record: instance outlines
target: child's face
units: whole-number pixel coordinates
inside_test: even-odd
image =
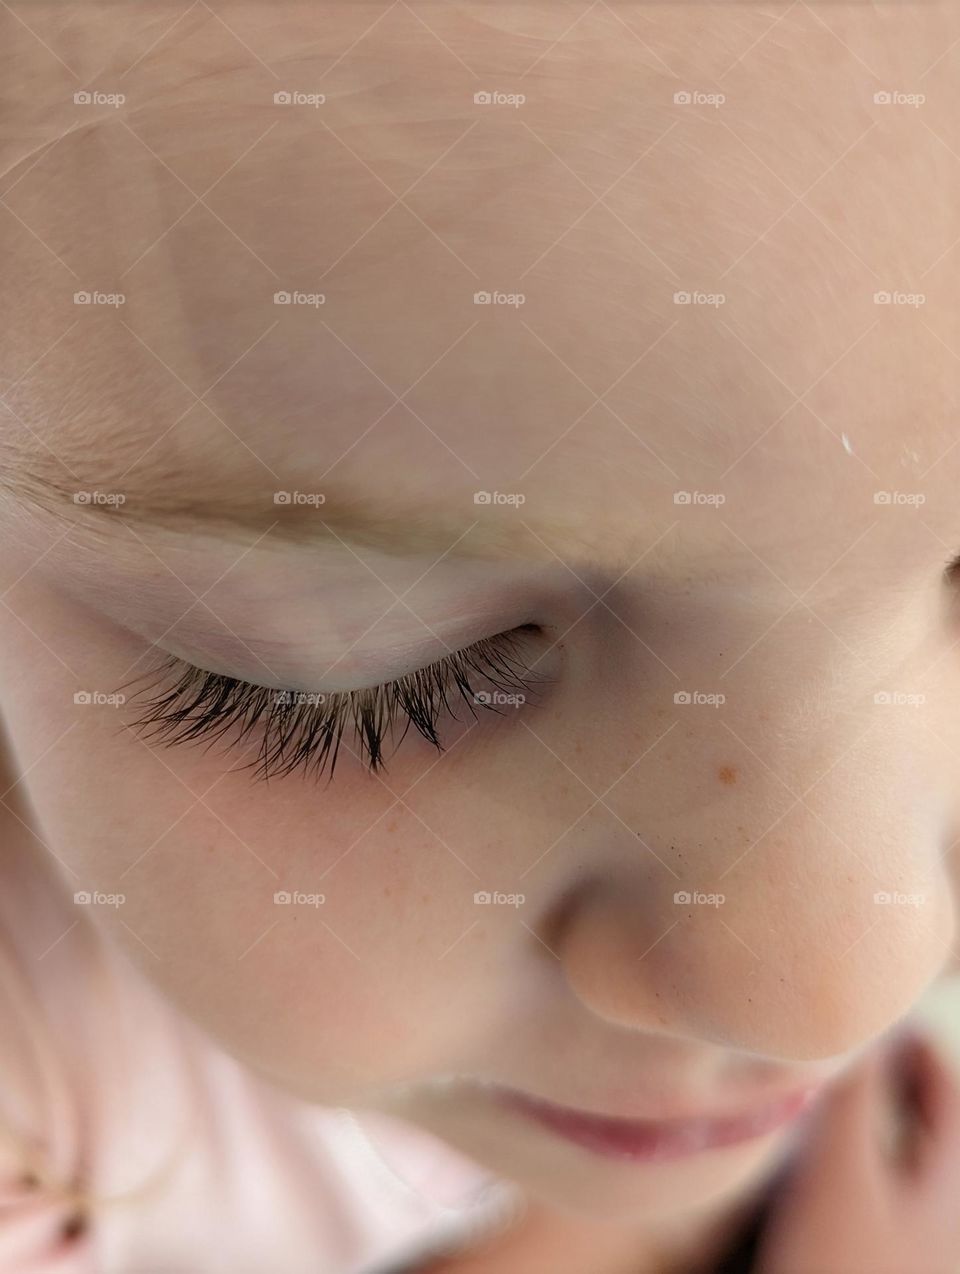
[[[5,314],[0,691],[16,769],[69,888],[124,896],[90,909],[172,1000],[244,1061],[306,1099],[399,1111],[547,1198],[600,1213],[691,1204],[748,1177],[777,1139],[638,1168],[575,1149],[497,1107],[486,1081],[590,1111],[624,1117],[739,1110],[834,1071],[902,1014],[953,957],[952,852],[960,808],[960,626],[944,564],[960,549],[957,261],[960,123],[955,84],[960,15],[950,6],[768,4],[577,5],[199,6],[178,24],[159,3],[68,31],[52,7],[16,38],[23,94],[4,181]],[[261,784],[245,769],[262,736],[165,747],[131,728],[143,704],[75,703],[77,691],[108,696],[158,664],[151,642],[197,667],[269,687],[332,694],[389,682],[480,640],[517,629],[516,662],[551,681],[526,705],[439,713],[440,754],[412,726],[382,775],[370,775],[348,725],[331,784],[294,772]],[[94,83],[125,103],[73,105],[72,91]],[[124,304],[73,305],[75,291],[125,295]],[[924,105],[873,102],[878,90],[926,94]],[[326,94],[323,104],[273,104],[276,93]],[[520,105],[473,102],[480,90],[527,96]],[[523,294],[523,303],[475,305],[474,293]],[[521,897],[480,904],[478,891]]]

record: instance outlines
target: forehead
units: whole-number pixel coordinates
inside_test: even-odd
[[[159,3],[122,17],[102,6],[66,30],[54,6],[37,8],[33,32],[17,31],[16,45],[50,89],[43,144],[6,174],[4,245],[14,263],[3,287],[22,322],[4,366],[5,450],[12,469],[67,490],[109,482],[138,499],[161,493],[198,506],[239,493],[343,484],[374,496],[449,502],[471,524],[476,491],[523,495],[530,522],[581,523],[592,554],[631,559],[677,519],[695,552],[724,559],[803,554],[813,576],[878,518],[892,542],[950,540],[960,529],[954,508],[958,314],[948,277],[956,245],[959,167],[948,143],[960,121],[946,49],[960,34],[960,20],[945,5],[615,4],[588,11],[564,5],[400,6],[232,3],[177,14]],[[93,34],[107,39],[110,70],[96,77],[103,100],[72,102]],[[873,100],[878,83],[927,98],[922,107]],[[885,493],[924,496],[922,525],[917,503],[876,502]],[[503,520],[518,510],[507,503],[488,512]]]

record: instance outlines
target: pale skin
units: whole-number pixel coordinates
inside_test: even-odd
[[[957,583],[943,569],[959,549],[955,260],[960,110],[943,53],[960,35],[953,5],[617,4],[590,12],[562,6],[396,6],[221,5],[174,22],[165,4],[142,3],[132,12],[91,6],[78,27],[42,8],[0,65],[15,105],[2,137],[5,334],[0,499],[0,701],[23,852],[52,853],[67,889],[123,893],[123,908],[94,914],[174,1003],[254,1071],[305,1100],[399,1113],[527,1190],[531,1212],[507,1243],[450,1270],[573,1269],[656,1274],[713,1243],[783,1154],[782,1134],[660,1165],[626,1165],[577,1149],[497,1109],[479,1084],[491,1081],[593,1113],[655,1119],[662,1107],[727,1111],[810,1081],[833,1081],[835,1109],[769,1242],[767,1274],[878,1271],[942,1225],[937,1251],[960,1251],[942,1202],[958,1180],[956,1095],[942,1066],[929,1154],[907,1175],[869,1139],[882,1091],[878,1044],[936,978],[955,969],[960,747]],[[75,703],[78,690],[109,694],[155,665],[156,650],[255,685],[331,695],[388,682],[479,640],[521,628],[519,662],[551,682],[527,704],[441,721],[442,753],[411,730],[378,776],[367,773],[348,734],[331,784],[293,774],[258,783],[241,766],[257,749],[163,747],[134,730],[134,704]],[[522,106],[474,103],[487,85],[527,97]],[[72,93],[93,84],[126,100],[75,105]],[[274,906],[277,890],[325,895],[321,905]],[[874,92],[897,85],[926,103],[875,103]],[[323,504],[275,504],[279,490],[324,496]],[[248,528],[209,521],[214,510],[252,514]],[[475,306],[474,293],[497,290],[524,302]],[[478,909],[478,890],[523,898]],[[77,308],[77,291],[126,298]],[[325,301],[277,306],[278,290]],[[327,100],[275,105],[286,90]],[[726,101],[675,102],[679,89]]]

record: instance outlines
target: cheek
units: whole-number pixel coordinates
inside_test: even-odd
[[[344,1100],[360,1086],[381,1083],[436,1065],[456,1016],[440,954],[467,928],[464,871],[409,813],[385,815],[392,798],[376,781],[349,781],[344,795],[288,780],[265,787],[240,776],[179,764],[177,778],[150,751],[136,748],[123,767],[108,766],[118,781],[111,796],[76,798],[96,791],[107,759],[94,743],[59,749],[33,791],[52,845],[73,872],[67,887],[123,896],[119,908],[99,907],[92,919],[104,926],[174,1002],[243,1059],[315,1100]]]
[[[265,785],[228,770],[230,755],[191,747],[148,749],[124,724],[124,708],[73,702],[78,686],[107,693],[121,682],[137,653],[57,605],[25,607],[28,630],[7,613],[0,624],[0,689],[21,790],[30,798],[42,838],[56,856],[66,890],[123,896],[120,906],[85,906],[84,915],[110,932],[150,979],[233,1052],[320,1101],[349,1095],[343,1086],[386,1079],[431,1055],[445,1020],[444,969],[435,956],[425,961],[418,945],[425,934],[443,935],[454,860],[428,846],[429,834],[409,814],[402,820],[386,814],[394,799],[388,788],[352,764],[328,787],[295,776]]]

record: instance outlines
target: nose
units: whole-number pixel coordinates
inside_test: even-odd
[[[643,1032],[714,1043],[793,1061],[834,1057],[874,1037],[905,1013],[948,960],[954,931],[953,900],[936,853],[925,875],[918,877],[913,853],[911,872],[896,869],[904,862],[888,852],[886,872],[866,853],[853,855],[826,836],[821,822],[803,808],[781,822],[767,844],[762,841],[730,872],[713,870],[706,887],[695,888],[661,868],[638,871],[625,866],[601,874],[569,896],[551,939],[570,989],[588,1011],[603,1020]],[[902,882],[890,889],[889,877]]]

